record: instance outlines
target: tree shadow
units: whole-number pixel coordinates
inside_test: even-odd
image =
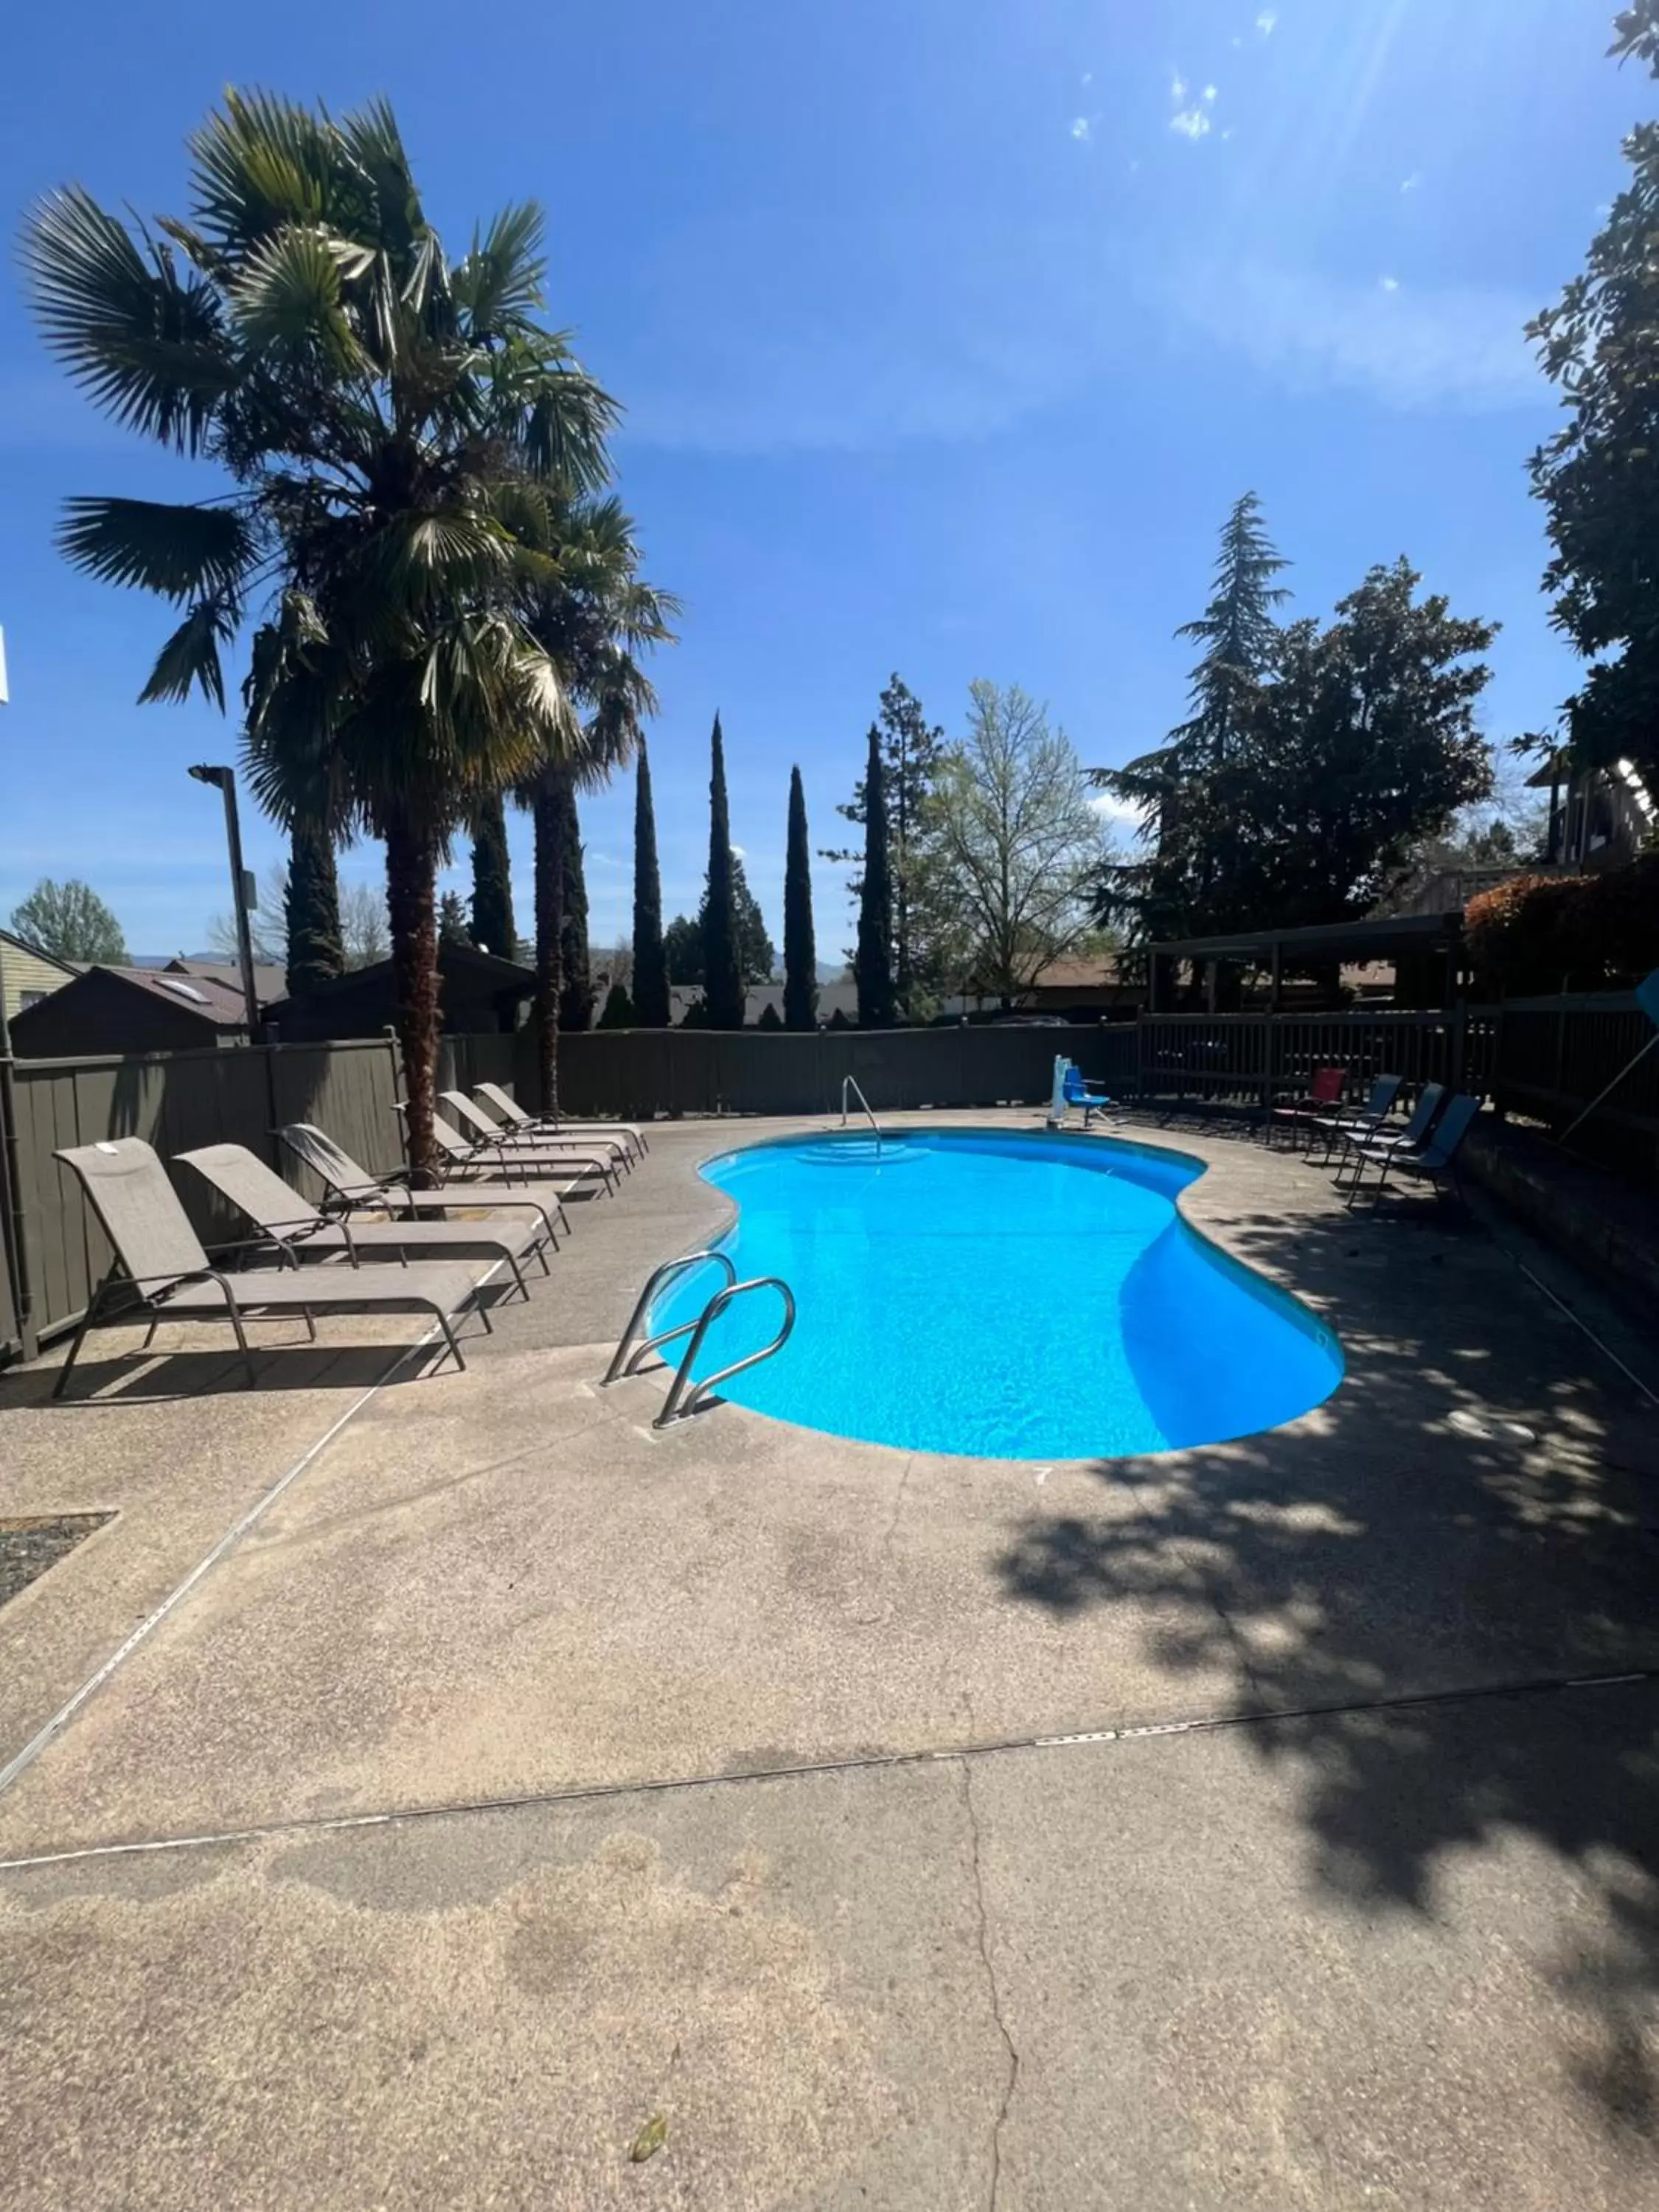
[[[1317,1308],[1342,1338],[1348,1372],[1327,1404],[1282,1429],[1229,1443],[1096,1464],[1110,1511],[1025,1516],[997,1565],[1009,1593],[1060,1618],[1145,1602],[1158,1618],[1153,1654],[1165,1668],[1231,1682],[1228,1712],[1280,1717],[1243,1732],[1264,1764],[1294,1769],[1316,1881],[1351,1905],[1433,1916],[1437,1881],[1460,1851],[1518,1834],[1549,1847],[1600,1901],[1610,1934],[1548,1966],[1565,2000],[1595,2020],[1598,2052],[1578,2073],[1609,2127],[1659,2136],[1659,2057],[1650,2040],[1659,1962],[1659,1680],[1590,1690],[1559,1685],[1659,1670],[1659,1419],[1468,1217],[1414,1195],[1382,1213],[1245,1212],[1225,1224],[1231,1249]]]

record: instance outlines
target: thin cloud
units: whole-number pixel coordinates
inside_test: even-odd
[[[1178,112],[1170,118],[1170,129],[1194,142],[1209,134],[1212,127],[1210,116],[1203,108],[1189,108]]]
[[[1090,143],[1092,134],[1091,118],[1085,116],[1079,116],[1073,119],[1070,126],[1070,136],[1073,141],[1083,143]]]
[[[1218,88],[1213,84],[1206,84],[1203,90],[1202,97],[1206,103],[1213,103],[1218,96]]]
[[[1262,10],[1255,18],[1255,27],[1260,35],[1264,38],[1271,37],[1277,27],[1279,19],[1276,12],[1270,9]]]
[[[1379,289],[1386,294],[1397,293],[1401,288],[1400,280],[1392,275],[1385,274],[1379,278]]]
[[[1182,322],[1208,343],[1221,343],[1248,359],[1281,387],[1297,393],[1355,392],[1395,411],[1486,412],[1552,404],[1523,334],[1533,303],[1518,294],[1473,286],[1385,289],[1379,283],[1338,279],[1255,262],[1239,267],[1185,268],[1164,280],[1164,298]]]
[[[1402,195],[1408,195],[1415,192],[1420,189],[1425,180],[1422,171],[1416,171],[1401,181],[1399,190]]]
[[[1186,100],[1188,88],[1187,82],[1177,72],[1172,78],[1170,87],[1170,97],[1172,101],[1178,105]]]

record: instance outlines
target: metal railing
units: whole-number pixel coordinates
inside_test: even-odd
[[[780,1277],[761,1277],[739,1282],[729,1255],[712,1248],[671,1259],[654,1270],[639,1295],[600,1385],[637,1374],[641,1362],[652,1352],[685,1336],[690,1340],[681,1359],[665,1401],[652,1425],[661,1429],[700,1410],[717,1385],[772,1356],[786,1344],[795,1323],[796,1308],[792,1291]],[[775,1288],[784,1303],[784,1325],[771,1342],[703,1379],[692,1382],[690,1372],[711,1326],[735,1299],[753,1290]],[[708,1261],[725,1269],[726,1281],[705,1304],[696,1318],[634,1342],[657,1291],[670,1277]]]
[[[845,1127],[848,1120],[848,1096],[849,1091],[857,1099],[875,1134],[878,1158],[881,1152],[883,1139],[881,1127],[854,1077],[849,1073],[842,1078],[841,1123]]]
[[[692,1328],[692,1334],[662,1409],[652,1425],[659,1430],[698,1411],[720,1383],[775,1355],[787,1343],[795,1322],[797,1307],[787,1283],[779,1277],[762,1277],[730,1284],[714,1295]],[[735,1299],[750,1291],[769,1288],[777,1291],[784,1303],[783,1327],[769,1343],[702,1380],[688,1383],[692,1365],[712,1323]]]
[[[653,1271],[639,1295],[602,1381],[601,1388],[637,1370],[640,1363],[652,1352],[697,1328],[697,1320],[659,1333],[633,1346],[633,1340],[659,1287],[676,1273],[708,1261],[725,1269],[728,1290],[737,1282],[735,1266],[725,1251],[706,1249],[667,1261]]]

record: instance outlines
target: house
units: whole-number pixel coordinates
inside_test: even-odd
[[[376,1037],[397,1024],[397,988],[392,963],[389,958],[340,976],[302,998],[282,998],[264,1008],[266,1030],[283,1042]],[[534,994],[534,970],[465,945],[441,941],[438,955],[443,1030],[449,1034],[509,1034],[517,1027],[522,1006]]]
[[[77,969],[8,932],[0,931],[0,975],[3,975],[4,1009],[8,1021],[14,1021],[24,1008],[35,1005],[74,979]]]
[[[242,988],[239,963],[235,959],[199,958],[179,956],[164,963],[164,973],[195,979],[205,977],[240,994]],[[255,960],[253,969],[256,1000],[262,1008],[283,999],[288,991],[285,966]]]
[[[248,1041],[245,1002],[240,988],[232,990],[210,977],[190,978],[153,969],[93,965],[18,1014],[12,1024],[13,1049],[17,1059],[57,1059],[241,1045]]]
[[[1528,781],[1528,787],[1549,792],[1550,814],[1545,855],[1547,865],[1576,872],[1598,872],[1633,860],[1659,831],[1659,807],[1632,763],[1623,759],[1605,769],[1574,768],[1565,748],[1553,751]]]

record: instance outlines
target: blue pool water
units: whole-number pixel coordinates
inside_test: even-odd
[[[1323,1401],[1342,1378],[1340,1347],[1307,1310],[1221,1254],[1179,1218],[1175,1198],[1204,1168],[1187,1157],[1111,1140],[959,1131],[888,1136],[823,1136],[752,1146],[710,1162],[702,1172],[739,1208],[724,1245],[740,1277],[781,1275],[796,1294],[797,1327],[782,1352],[724,1385],[721,1395],[763,1413],[820,1431],[902,1448],[1018,1459],[1117,1456],[1238,1437],[1282,1424]],[[708,1375],[773,1335],[781,1310],[774,1292],[743,1297],[714,1325],[694,1372]],[[651,1315],[653,1328],[693,1318],[721,1278],[707,1264],[671,1285]]]

